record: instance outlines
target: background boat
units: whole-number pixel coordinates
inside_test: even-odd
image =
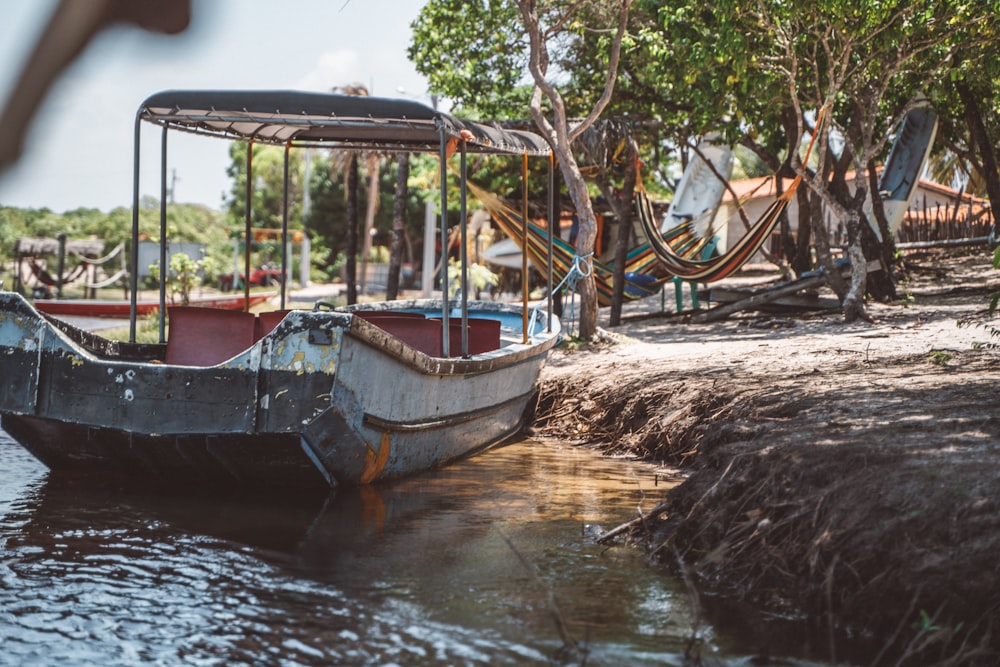
[[[894,141],[879,181],[879,192],[889,229],[895,233],[901,224],[905,213],[917,191],[916,187],[933,145],[938,123],[938,117],[926,102],[908,111]],[[877,225],[873,225],[876,235],[881,239]]]
[[[76,299],[39,299],[33,303],[38,311],[53,315],[64,315],[82,317],[101,317],[128,318],[130,314],[130,301],[116,300]],[[232,294],[214,294],[191,297],[189,305],[227,310],[244,310],[245,301],[243,292]],[[144,316],[159,309],[160,300],[139,300],[136,305],[136,315]],[[262,304],[277,295],[276,291],[250,293],[247,308]],[[173,305],[168,302],[167,306]]]

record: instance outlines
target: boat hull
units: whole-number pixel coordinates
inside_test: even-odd
[[[910,110],[906,115],[891,149],[878,185],[886,220],[890,229],[894,234],[898,232],[908,208],[914,199],[920,177],[932,149],[938,125],[938,117],[928,105],[920,105]],[[882,238],[877,226],[872,219],[873,229],[877,237]]]
[[[412,474],[463,457],[507,439],[520,431],[548,350],[557,340],[558,330],[538,334],[528,343],[513,342],[466,358],[431,356],[355,312],[290,311],[278,325],[241,352],[209,367],[169,363],[171,339],[166,346],[95,345],[94,336],[44,318],[17,294],[0,293],[0,373],[24,380],[0,389],[0,426],[52,470],[107,472],[142,479],[259,486],[362,484]],[[520,320],[511,306],[473,303],[472,314],[477,319],[500,318],[506,327]],[[370,307],[379,310],[440,311],[440,303],[395,302]]]

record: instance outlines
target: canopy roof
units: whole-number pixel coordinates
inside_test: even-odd
[[[464,136],[468,153],[549,155],[550,148],[542,137],[531,132],[503,129],[498,126],[462,120],[411,100],[293,91],[179,91],[157,92],[142,103],[138,115],[140,119],[166,127],[237,140],[283,145],[419,152],[440,151],[441,128],[449,138]]]

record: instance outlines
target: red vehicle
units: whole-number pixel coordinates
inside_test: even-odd
[[[281,270],[271,268],[267,265],[263,265],[251,271],[249,282],[251,286],[279,286],[283,283],[283,278]],[[234,284],[233,273],[225,274],[219,277],[220,287],[221,291],[231,291],[238,286],[241,286],[245,276],[242,272],[239,275],[239,284]]]

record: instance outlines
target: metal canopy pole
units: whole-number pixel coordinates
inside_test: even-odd
[[[548,162],[548,228],[547,251],[547,323],[546,330],[551,333],[552,327],[553,297],[552,291],[553,287],[553,266],[554,238],[559,213],[556,209],[556,178],[554,152],[550,151]]]
[[[447,357],[450,350],[449,329],[448,271],[447,257],[448,253],[447,204],[447,142],[448,138],[446,129],[442,123],[439,127],[440,138],[439,153],[439,171],[441,218],[440,240],[441,244],[441,270],[440,274],[442,298],[442,356]]]
[[[525,241],[522,253],[522,343],[527,344],[529,339],[528,324],[528,302],[529,298],[528,251],[529,244],[528,215],[528,155],[526,151],[522,156],[522,167],[521,171],[522,181],[522,237]]]
[[[460,144],[460,172],[461,176],[460,203],[460,257],[461,275],[460,280],[461,302],[461,356],[465,358],[469,357],[468,320],[468,274],[467,229],[467,188],[466,184],[467,174],[467,148],[465,139],[461,139]]]
[[[279,308],[285,310],[286,291],[285,287],[287,283],[288,250],[289,186],[289,167],[291,144],[286,142],[284,156],[283,204],[281,238],[281,277]]]
[[[160,215],[160,238],[159,261],[160,265],[159,280],[159,343],[165,342],[166,285],[168,274],[170,268],[167,261],[167,245],[168,241],[167,233],[166,198],[167,187],[166,183],[167,175],[167,126],[163,125],[161,137],[161,160]]]
[[[133,201],[132,224],[130,258],[130,273],[129,280],[131,293],[130,298],[130,325],[129,342],[133,344],[136,340],[137,295],[138,279],[137,271],[138,261],[139,211],[140,146],[141,124],[141,108],[136,114],[134,132],[133,181]],[[161,310],[161,321],[163,316]]]
[[[243,283],[244,299],[244,311],[249,312],[249,288],[250,266],[250,249],[252,229],[251,224],[252,192],[252,160],[254,141],[252,138],[248,143],[246,162],[245,212],[244,275]]]

